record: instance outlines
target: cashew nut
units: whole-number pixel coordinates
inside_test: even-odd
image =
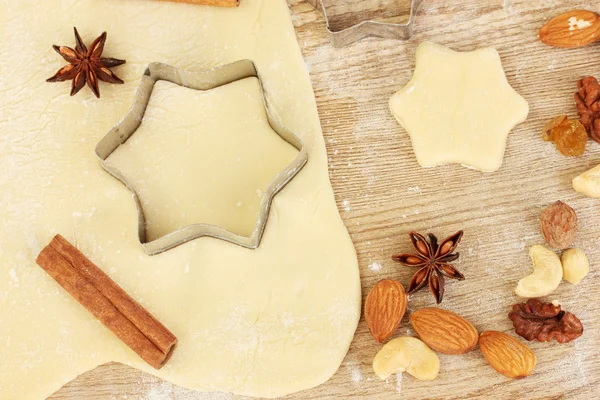
[[[573,179],[572,183],[575,190],[585,195],[592,197],[600,197],[600,164]]]
[[[373,361],[373,368],[376,374],[380,379],[384,380],[393,374],[399,372],[407,372],[418,380],[432,380],[437,377],[439,370],[439,359],[435,353],[425,343],[418,339],[413,337],[400,337],[390,341],[378,352]]]
[[[561,258],[563,269],[563,275],[564,279],[573,284],[579,283],[589,272],[589,262],[584,252],[578,249],[571,248],[567,250],[563,253]]]
[[[560,258],[554,251],[550,250],[543,246],[539,245],[533,245],[530,250],[530,256],[532,260],[534,270],[532,274],[525,277],[519,281],[515,292],[518,296],[528,298],[545,296],[551,293],[557,288],[561,281],[563,274],[563,270]]]

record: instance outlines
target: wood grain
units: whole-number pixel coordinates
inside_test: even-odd
[[[371,362],[380,346],[370,335],[362,319],[349,352],[338,372],[325,385],[287,397],[291,399],[342,398],[493,399],[591,399],[600,392],[600,312],[597,262],[600,258],[600,201],[584,197],[571,190],[571,178],[600,162],[600,145],[589,141],[587,154],[579,158],[565,158],[540,138],[540,129],[548,119],[563,112],[576,117],[573,95],[578,79],[588,74],[600,76],[600,44],[576,50],[554,49],[541,44],[536,32],[551,17],[574,8],[590,8],[592,2],[567,0],[530,1],[524,0],[425,0],[419,14],[414,38],[408,42],[368,39],[343,49],[332,49],[328,44],[323,17],[304,1],[289,0],[298,38],[311,75],[330,161],[330,174],[340,210],[358,251],[364,296],[378,279],[398,279],[406,286],[414,270],[395,264],[389,257],[396,252],[410,250],[409,231],[431,231],[443,236],[464,228],[465,236],[457,251],[462,254],[458,267],[468,278],[463,282],[448,282],[443,306],[468,318],[480,331],[492,329],[513,333],[507,316],[511,305],[519,300],[513,293],[517,281],[529,272],[528,247],[543,243],[537,218],[545,206],[559,199],[573,205],[580,218],[579,234],[575,245],[586,252],[591,262],[591,273],[576,287],[564,281],[550,299],[559,299],[565,308],[578,316],[586,328],[583,337],[569,344],[532,343],[539,362],[532,376],[518,381],[508,380],[489,367],[478,349],[463,356],[440,356],[441,370],[437,381],[420,382],[407,375],[382,382],[372,373]],[[396,122],[388,110],[388,99],[409,80],[414,66],[414,51],[422,40],[431,40],[463,51],[491,45],[500,52],[510,84],[530,102],[530,118],[510,134],[503,166],[497,173],[486,174],[452,165],[423,170],[416,162],[407,133]],[[58,391],[51,399],[139,399],[156,400],[229,399],[237,396],[191,392],[119,364],[109,364],[88,372]],[[409,312],[435,303],[425,290],[410,297],[407,313],[397,335],[414,334],[408,323]],[[381,0],[364,0],[365,15],[381,6]],[[342,26],[361,14],[339,12]]]

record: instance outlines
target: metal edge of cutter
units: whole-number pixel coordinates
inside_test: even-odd
[[[389,39],[406,40],[412,38],[417,11],[424,0],[411,0],[410,16],[408,22],[400,24],[380,22],[371,20],[365,21],[344,29],[336,31],[331,29],[329,20],[324,1],[326,0],[308,0],[309,3],[322,13],[325,19],[330,42],[333,47],[340,48],[368,37],[376,37]]]
[[[97,145],[95,151],[104,169],[128,187],[132,193],[136,203],[138,218],[138,232],[139,240],[147,254],[155,255],[197,238],[206,236],[224,240],[251,249],[257,248],[260,243],[266,224],[273,197],[304,167],[308,160],[308,154],[301,140],[297,135],[278,123],[270,113],[261,78],[253,61],[249,60],[241,60],[236,62],[202,72],[196,72],[181,70],[166,64],[153,63],[148,66],[142,78],[131,109],[127,115],[116,125],[109,132]],[[139,196],[123,174],[107,162],[108,157],[134,134],[141,123],[150,99],[155,83],[160,80],[168,81],[184,87],[199,90],[208,90],[250,77],[257,77],[259,84],[263,103],[270,126],[281,138],[296,148],[299,152],[292,162],[277,175],[264,192],[260,210],[254,230],[250,236],[239,235],[217,226],[199,223],[187,226],[151,241],[147,241],[146,222]]]

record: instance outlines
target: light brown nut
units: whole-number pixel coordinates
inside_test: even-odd
[[[599,165],[591,169],[574,178],[572,182],[574,190],[583,194],[587,196],[596,198],[600,198],[600,165]]]
[[[578,228],[576,211],[567,204],[561,201],[557,201],[546,208],[540,215],[541,229],[543,235],[547,243],[553,248],[562,249],[568,248],[575,240]]]
[[[373,368],[375,373],[380,379],[384,380],[395,373],[407,372],[418,380],[432,380],[436,378],[438,374],[440,365],[439,359],[435,353],[427,345],[417,338],[411,337],[400,337],[394,339],[389,342],[378,352],[373,361]]]
[[[573,284],[578,284],[589,272],[589,262],[585,253],[578,249],[572,248],[567,250],[561,255],[561,260],[563,268],[563,278]]]
[[[480,348],[485,358],[494,369],[501,374],[507,377],[515,379],[522,378],[530,375],[535,367],[536,363],[536,358],[535,354],[529,347],[522,343],[517,339],[504,333],[496,331],[486,331],[481,334],[479,340]]]
[[[542,27],[539,33],[539,37],[542,42],[551,46],[565,48],[573,48],[582,47],[592,43],[600,39],[600,15],[594,12],[585,10],[574,10],[562,14],[552,19]]]
[[[529,298],[542,297],[548,295],[557,289],[563,277],[563,269],[560,258],[555,252],[541,245],[535,245],[530,248],[530,255],[533,265],[534,271],[529,275],[521,279],[518,283],[515,293],[520,297]]]
[[[399,282],[392,280],[381,280],[372,288],[365,301],[364,311],[365,319],[371,333],[376,340],[381,343],[390,338],[398,328],[406,310],[407,304],[407,298],[404,287]]]
[[[472,350],[478,342],[478,333],[475,327],[468,321],[464,318],[452,312],[438,308],[423,308],[411,314],[410,319],[413,327],[420,339],[433,349],[443,354],[452,355],[464,354]]]

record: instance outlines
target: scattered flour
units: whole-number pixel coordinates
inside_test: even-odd
[[[351,206],[349,200],[343,200],[342,202],[342,206],[345,211],[348,212],[351,210]]]
[[[398,393],[402,391],[402,373],[397,373],[396,376],[396,390]]]
[[[420,187],[418,186],[414,186],[416,187],[409,187],[407,191],[410,193],[422,193],[422,191]]]
[[[174,398],[178,398],[175,393],[179,388],[170,383],[148,375],[141,373],[139,383],[143,386],[143,391],[141,395],[131,397],[137,400],[170,400]],[[125,397],[119,397],[120,400]]]
[[[156,383],[151,385],[145,395],[142,396],[140,400],[164,400],[172,398],[173,391],[173,387],[170,383],[163,381]]]
[[[361,382],[363,378],[359,368],[356,364],[355,366],[352,367],[351,372],[351,380],[356,383]]]
[[[368,267],[371,271],[375,272],[379,272],[382,270],[382,266],[380,263],[376,262],[371,262]]]
[[[9,274],[11,278],[13,283],[18,285],[19,281],[19,279],[16,271],[14,268],[9,270]]]
[[[293,316],[290,313],[286,312],[282,315],[281,321],[285,329],[292,327],[292,326],[295,322],[295,320]]]

